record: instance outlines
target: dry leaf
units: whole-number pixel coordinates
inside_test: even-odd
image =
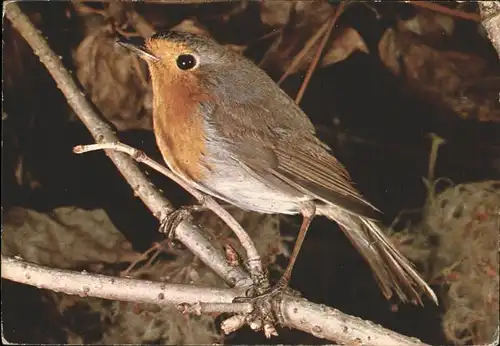
[[[403,53],[399,43],[397,40],[397,35],[395,30],[389,27],[384,33],[379,43],[378,48],[380,59],[391,72],[396,75],[400,75],[401,71],[400,58]]]
[[[485,59],[474,54],[455,51],[442,51],[425,44],[419,36],[409,32],[397,32],[390,28],[384,34],[379,43],[380,58],[392,73],[404,77],[410,88],[430,100],[441,104],[451,109],[462,118],[477,119],[483,121],[500,121],[500,104],[498,100],[498,92],[500,85],[498,81],[499,71],[492,70]],[[482,88],[480,93],[470,86],[481,84],[486,78],[491,80],[493,76],[497,76],[497,82],[492,84],[488,87]]]
[[[225,44],[227,45],[223,45],[228,49],[231,50],[241,55],[243,54],[247,47],[246,45],[241,45],[229,44]]]
[[[74,53],[74,59],[76,67],[76,75],[102,114],[119,130],[142,129],[152,129],[151,110],[152,91],[149,85],[147,67],[136,55],[116,45],[116,36],[111,27],[105,24],[101,25],[97,24],[89,29],[90,32],[80,44]]]
[[[291,1],[261,1],[260,4],[260,12],[261,20],[263,24],[268,25],[272,27],[281,27],[285,25],[289,22],[291,13],[293,9],[297,4],[297,2]]]
[[[174,30],[181,31],[203,36],[210,37],[210,34],[206,28],[202,26],[199,22],[193,19],[188,19],[184,20],[179,24],[173,27],[171,30]]]
[[[357,51],[367,53],[369,52],[365,42],[356,30],[352,28],[347,28],[337,37],[334,40],[329,46],[329,49],[327,49],[320,66],[322,67],[342,61],[348,58],[352,54]]]
[[[135,260],[140,255],[131,250],[131,245],[115,227],[111,222],[106,213],[102,210],[87,211],[73,207],[60,207],[47,214],[15,206],[4,215],[2,238],[2,253],[6,256],[20,256],[27,261],[51,267],[62,268],[75,268],[97,263],[110,263],[127,262]]]
[[[397,22],[398,31],[408,31],[424,37],[427,42],[437,43],[443,40],[443,39],[452,35],[455,27],[455,20],[453,17],[425,9],[418,9],[417,15],[407,21],[399,20]]]
[[[261,63],[261,67],[265,69],[277,68],[283,71],[287,69],[293,57],[297,55],[314,35],[321,28],[334,12],[335,8],[325,2],[317,2],[299,1],[293,2],[293,15],[290,21],[288,21],[275,42],[266,54]],[[313,47],[307,52],[307,56],[303,60],[298,70],[302,69],[305,70],[315,53],[315,49],[319,43],[320,38]]]
[[[286,3],[266,4],[261,5],[267,18],[274,18],[276,23],[280,23],[285,20],[285,13],[291,7],[294,15],[287,19],[287,25],[276,42],[270,49],[261,63],[262,67],[266,69],[277,68],[290,74],[307,70],[318,49],[322,36],[314,36],[327,22],[336,8],[325,2],[312,2],[300,1],[296,2]],[[349,28],[342,30],[335,28],[331,38],[324,49],[324,56],[318,67],[324,67],[344,60],[356,51],[368,53],[368,49],[363,39],[355,29]],[[298,64],[294,63],[294,59],[304,47],[310,47]]]

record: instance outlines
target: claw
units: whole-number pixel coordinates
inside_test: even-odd
[[[283,323],[283,318],[280,311],[279,312],[281,297],[285,291],[288,291],[287,286],[279,283],[271,288],[266,290],[256,296],[242,297],[238,297],[233,300],[233,302],[245,302],[253,305],[253,311],[247,318],[246,323],[254,330],[263,330],[266,337],[267,338],[278,335],[276,327],[277,326]]]
[[[179,224],[186,220],[190,220],[192,217],[191,212],[203,210],[203,207],[196,205],[192,206],[183,206],[177,209],[170,212],[161,220],[160,225],[160,232],[165,234],[168,239],[172,241],[175,239],[175,230]]]
[[[237,297],[233,299],[233,303],[250,303],[255,305],[256,302],[261,300],[265,298],[272,298],[280,294],[286,293],[293,296],[300,296],[299,292],[290,288],[286,283],[280,280],[272,287],[265,290],[261,293],[256,295],[251,293],[244,297]]]

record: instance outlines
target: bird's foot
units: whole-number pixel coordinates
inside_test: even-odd
[[[238,297],[233,300],[233,302],[244,303],[252,303],[260,299],[266,298],[270,298],[280,294],[284,294],[285,293],[294,296],[300,296],[300,292],[292,289],[288,286],[288,280],[280,279],[274,286],[263,289],[264,288],[258,288],[251,291],[250,296],[244,297]]]
[[[183,206],[179,208],[168,213],[160,222],[159,231],[165,234],[169,241],[174,242],[175,240],[175,231],[179,224],[186,220],[192,220],[192,212],[196,212],[205,210],[204,206],[198,205],[191,205],[189,206]]]
[[[232,301],[236,303],[251,303],[254,308],[252,312],[247,318],[247,324],[254,330],[263,330],[266,338],[279,335],[276,329],[276,325],[281,325],[283,322],[283,318],[281,314],[281,301],[284,294],[287,294],[295,296],[300,296],[300,293],[288,287],[288,282],[284,280],[280,280],[273,287],[264,289],[257,288],[254,292],[255,296],[245,297],[237,297]]]

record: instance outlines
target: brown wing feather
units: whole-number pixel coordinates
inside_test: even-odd
[[[277,176],[289,182],[292,182],[300,186],[319,199],[327,203],[331,203],[351,213],[373,219],[377,218],[380,212],[362,197],[360,193],[353,187],[348,174],[344,167],[332,156],[327,152],[319,148],[313,153],[302,150],[302,149],[286,151],[280,148],[275,148],[274,151],[278,160],[278,164],[273,173]]]

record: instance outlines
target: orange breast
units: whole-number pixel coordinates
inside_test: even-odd
[[[157,144],[165,160],[171,169],[187,178],[195,181],[199,181],[203,179],[203,173],[201,163],[201,159],[205,152],[205,135],[203,125],[203,117],[199,112],[199,103],[204,100],[208,99],[207,95],[198,92],[191,83],[189,88],[181,83],[169,84],[171,85],[152,85],[155,90],[154,95],[154,127]]]

